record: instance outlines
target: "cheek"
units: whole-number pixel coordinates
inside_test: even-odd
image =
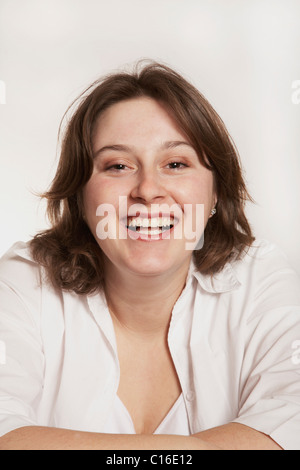
[[[214,198],[214,188],[213,179],[211,175],[199,177],[189,178],[184,184],[178,185],[176,190],[179,198],[185,203],[194,204],[204,204],[205,206],[209,206],[209,211],[211,205]]]
[[[214,204],[215,196],[214,190],[213,179],[211,178],[196,178],[191,180],[189,185],[186,190],[181,192],[181,199],[186,205],[190,206],[187,212],[189,215],[189,222],[195,231],[199,224],[204,228],[205,228],[209,218],[211,210]]]
[[[83,206],[84,212],[86,217],[89,217],[93,210],[95,202],[94,202],[96,197],[95,190],[93,186],[90,181],[89,181],[83,189],[82,195],[83,199]]]
[[[92,211],[95,216],[97,207],[101,204],[111,204],[115,206],[118,199],[118,190],[117,185],[110,181],[109,182],[104,179],[97,178],[97,174],[91,178],[84,188],[83,191],[83,199],[84,209],[86,213],[91,215]]]

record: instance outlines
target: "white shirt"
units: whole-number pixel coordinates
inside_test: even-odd
[[[220,273],[212,278],[199,274],[191,263],[185,288],[173,308],[168,337],[169,348],[180,381],[190,432],[194,433],[234,421],[249,426],[270,436],[285,449],[300,449],[300,287],[298,277],[278,248],[266,242],[256,242],[241,261],[228,263]],[[119,364],[114,329],[104,295],[100,293],[81,297],[74,293],[56,291],[44,281],[43,271],[31,258],[26,244],[18,243],[13,246],[0,262],[0,435],[22,426],[34,425],[49,426],[96,432],[107,432],[114,407],[119,381]]]
[[[156,429],[153,434],[175,434],[187,436],[191,434],[190,432],[188,415],[184,401],[183,395],[181,394],[167,414]],[[135,428],[131,417],[127,409],[119,397],[116,394],[112,409],[110,412],[105,424],[105,433],[122,434],[135,434]]]

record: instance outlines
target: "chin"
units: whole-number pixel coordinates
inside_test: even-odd
[[[143,276],[157,276],[169,273],[175,272],[177,269],[188,261],[186,257],[166,256],[164,257],[162,253],[160,256],[148,256],[139,257],[133,261],[133,257],[127,260],[126,267],[128,269],[133,273]]]
[[[114,269],[120,270],[123,274],[130,273],[144,277],[145,276],[153,276],[175,271],[181,266],[189,261],[190,257],[188,252],[181,246],[173,247],[169,250],[166,246],[154,249],[154,245],[146,244],[136,246],[135,249],[129,248],[123,245],[121,250],[121,246],[110,246],[108,250],[105,250],[103,245],[103,250],[106,255],[109,264],[114,265]]]
[[[159,275],[164,273],[172,269],[173,263],[171,262],[164,262],[163,263],[161,259],[152,260],[154,259],[148,259],[138,263],[138,264],[134,263],[130,263],[128,267],[131,272],[142,276],[150,276]]]

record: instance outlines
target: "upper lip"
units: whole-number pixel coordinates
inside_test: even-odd
[[[164,223],[166,223],[166,219],[170,220],[171,225],[175,225],[178,223],[179,219],[178,217],[171,213],[162,212],[158,213],[149,213],[151,214],[137,212],[137,215],[136,213],[132,215],[128,214],[126,219],[124,220],[123,218],[125,224],[128,225],[131,221],[136,219],[136,220],[140,219],[141,220],[150,220],[159,219],[162,221],[165,219]]]
[[[173,225],[176,225],[180,220],[182,216],[182,212],[180,206],[173,208],[171,206],[169,211],[167,207],[165,210],[154,210],[152,211],[150,206],[147,211],[141,207],[139,211],[138,204],[127,208],[127,215],[119,213],[120,219],[119,219],[124,225],[128,225],[129,221],[131,220],[140,218],[141,219],[167,218],[171,219]]]
[[[176,218],[172,213],[161,213],[163,212],[155,213],[141,213],[138,211],[132,214],[130,213],[128,213],[127,218],[136,217],[149,219],[154,218],[159,218],[163,217]]]

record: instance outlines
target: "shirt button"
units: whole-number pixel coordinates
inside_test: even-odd
[[[194,391],[191,390],[187,392],[186,395],[186,400],[191,402],[192,401],[194,400],[195,396],[195,395]]]

